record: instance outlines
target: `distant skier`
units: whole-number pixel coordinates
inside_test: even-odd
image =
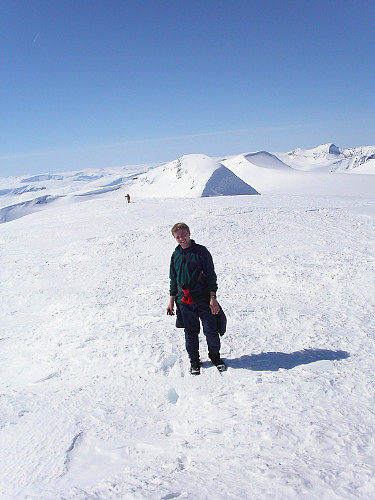
[[[172,229],[172,233],[178,244],[171,258],[169,275],[170,279],[170,300],[167,310],[167,315],[174,315],[174,303],[181,314],[185,335],[185,344],[191,365],[190,370],[191,374],[198,375],[200,371],[199,340],[200,322],[201,320],[209,352],[209,356],[213,364],[222,372],[227,368],[220,358],[220,336],[218,330],[218,323],[216,315],[220,312],[220,307],[216,299],[217,279],[211,254],[204,246],[197,244],[190,237],[190,228],[184,223],[176,223]]]
[[[130,203],[130,195],[128,194],[127,193],[126,198],[128,203]]]

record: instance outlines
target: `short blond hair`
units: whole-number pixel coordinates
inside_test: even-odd
[[[172,228],[173,229],[171,231],[173,236],[175,232],[179,230],[184,230],[190,232],[190,230],[186,223],[181,222],[180,223],[176,223]]]

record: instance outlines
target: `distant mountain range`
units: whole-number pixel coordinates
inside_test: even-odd
[[[309,195],[372,196],[375,191],[375,177],[362,174],[375,174],[375,146],[341,149],[333,144],[325,144],[309,150],[297,149],[287,153],[270,153],[266,151],[251,152],[222,158],[214,158],[201,154],[189,154],[162,165],[141,165],[99,169],[88,169],[83,171],[54,174],[42,174],[24,178],[12,178],[0,179],[0,222],[7,222],[37,211],[43,210],[48,206],[87,200],[116,191],[112,196],[122,196],[129,193],[133,199],[152,198],[188,198],[224,196],[270,194]]]
[[[315,168],[324,169],[331,172],[339,172],[352,171],[356,170],[356,173],[375,173],[375,146],[359,147],[355,148],[341,149],[331,143],[322,145],[310,150],[296,149],[288,153],[283,153],[276,155],[281,159],[292,167],[296,169],[310,170]]]
[[[326,144],[310,150],[297,149],[288,153],[272,153],[261,151],[214,159],[204,155],[195,154],[183,156],[173,161],[155,168],[133,179],[128,184],[128,189],[138,196],[145,197],[199,197],[225,195],[258,194],[269,192],[269,186],[278,186],[302,182],[301,172],[328,173],[375,173],[375,147],[340,149],[333,144]]]

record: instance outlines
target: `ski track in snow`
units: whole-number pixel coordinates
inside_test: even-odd
[[[0,226],[1,268],[1,334],[0,417],[1,447],[0,498],[4,500],[24,499],[173,499],[370,499],[375,497],[375,430],[373,369],[375,278],[375,201],[348,197],[234,197],[182,200],[142,200],[126,206],[122,194],[111,193],[104,198],[37,213]],[[202,375],[190,377],[182,330],[174,329],[174,318],[167,317],[169,259],[175,245],[169,228],[180,219],[190,224],[192,237],[212,251],[219,281],[219,299],[228,317],[228,332],[223,338],[222,355],[229,367],[222,375],[207,360],[205,341],[201,338]]]

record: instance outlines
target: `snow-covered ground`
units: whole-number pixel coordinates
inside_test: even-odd
[[[374,499],[375,491],[374,341],[375,337],[375,200],[372,175],[326,174],[331,179],[348,179],[336,194],[324,191],[319,174],[306,173],[311,181],[302,183],[301,194],[287,192],[287,179],[260,195],[195,198],[141,198],[134,188],[133,203],[125,204],[126,184],[94,194],[76,198],[54,190],[48,193],[61,198],[43,209],[0,224],[1,280],[0,352],[1,356],[0,389],[0,496],[1,500],[110,499],[306,499]],[[167,317],[169,258],[176,244],[169,230],[179,220],[189,224],[195,241],[207,246],[213,255],[219,282],[218,298],[228,317],[228,330],[222,341],[222,355],[230,368],[222,375],[208,362],[205,341],[201,338],[202,375],[190,376],[182,331],[174,328],[174,318]],[[0,189],[10,189],[14,182],[2,180]],[[116,180],[97,179],[97,188]],[[66,180],[65,193],[78,193]],[[30,192],[14,196],[41,196]],[[288,175],[281,167],[275,173]],[[264,157],[257,156],[258,167]]]

